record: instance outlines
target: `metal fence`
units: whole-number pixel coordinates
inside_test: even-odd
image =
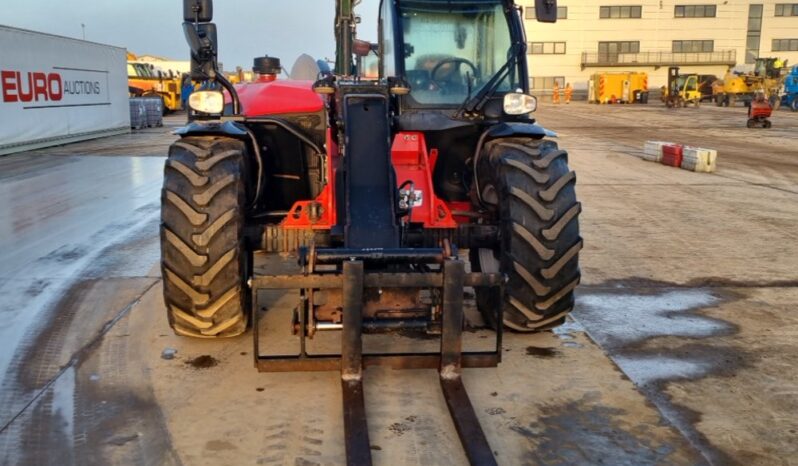
[[[591,67],[636,66],[655,66],[686,65],[723,65],[734,66],[736,62],[736,50],[731,50],[710,52],[685,52],[681,53],[667,52],[610,53],[583,52],[581,60],[582,68]]]

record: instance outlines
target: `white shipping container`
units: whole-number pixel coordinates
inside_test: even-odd
[[[0,155],[25,150],[130,131],[130,124],[126,61],[126,50],[122,48],[4,26],[0,26],[0,123]]]
[[[717,150],[687,146],[685,146],[683,150],[683,157],[681,165],[682,169],[698,172],[713,172],[716,170]]]

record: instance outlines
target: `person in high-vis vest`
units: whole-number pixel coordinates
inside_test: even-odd
[[[552,98],[552,103],[557,104],[561,103],[560,102],[560,98],[559,94],[560,90],[557,81],[555,81],[553,85]]]
[[[572,98],[573,93],[573,89],[570,83],[566,83],[565,90],[564,89],[565,104],[569,104]]]

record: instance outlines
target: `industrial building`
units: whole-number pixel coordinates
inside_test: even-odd
[[[756,57],[777,57],[792,64],[798,64],[798,3],[786,3],[769,0],[754,2],[739,0],[728,0],[715,2],[688,0],[609,0],[602,2],[591,0],[567,0],[558,2],[558,21],[552,24],[535,22],[534,0],[523,0],[528,44],[527,56],[530,69],[530,89],[541,94],[551,89],[555,81],[561,87],[570,82],[576,91],[587,90],[589,77],[594,73],[620,71],[643,71],[649,74],[649,88],[655,89],[667,83],[667,67],[675,65],[682,67],[682,72],[722,76],[732,67],[751,68]]]

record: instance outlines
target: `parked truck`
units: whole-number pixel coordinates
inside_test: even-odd
[[[781,104],[789,108],[794,112],[798,112],[798,65],[792,66],[792,68],[790,73],[783,79],[783,94],[781,97]]]

